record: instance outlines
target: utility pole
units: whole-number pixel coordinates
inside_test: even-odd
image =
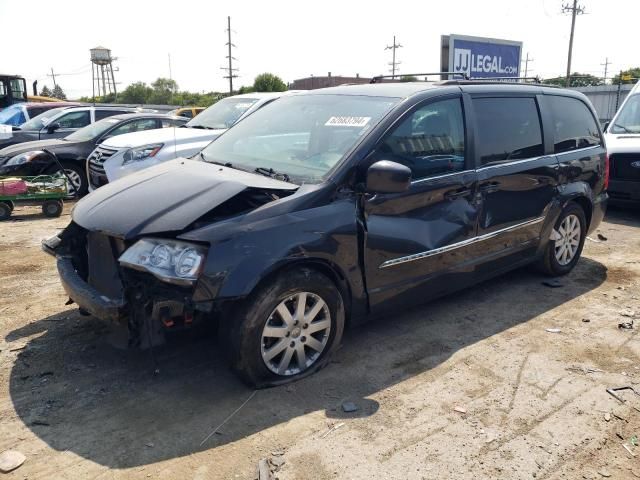
[[[51,76],[53,81],[54,87],[55,88],[57,86],[54,72],[53,68],[51,68],[51,75],[47,75],[50,76]]]
[[[172,80],[172,74],[171,61],[171,57],[169,52],[168,55],[168,61],[169,75],[169,79]]]
[[[387,46],[386,45],[385,50],[392,50],[392,62],[388,64],[392,66],[391,67],[392,79],[396,79],[395,78],[397,67],[401,62],[397,62],[396,59],[396,51],[398,48],[402,48],[402,45],[396,43],[396,38],[394,34],[393,40],[393,44],[391,46]]]
[[[608,66],[612,64],[613,63],[608,60],[608,56],[605,60],[605,63],[599,65],[604,66],[604,82],[606,85],[607,80]]]
[[[579,0],[573,0],[573,7],[569,4],[564,4],[562,8],[562,13],[571,12],[572,16],[571,28],[569,45],[567,66],[566,81],[566,86],[569,87],[570,86],[570,82],[572,54],[574,34],[576,17],[579,14],[584,14],[585,10],[584,7],[578,5],[577,2]]]
[[[529,62],[533,62],[534,60],[533,58],[529,58],[529,54],[527,51],[525,62],[525,67],[524,78],[527,78],[528,76],[528,68]]]
[[[228,16],[228,26],[227,30],[228,36],[228,41],[226,44],[228,47],[228,54],[226,58],[228,59],[228,67],[224,67],[221,69],[229,71],[227,75],[222,78],[229,78],[229,94],[232,95],[233,93],[233,79],[239,76],[233,72],[237,72],[238,69],[233,68],[233,60],[238,60],[232,56],[232,47],[235,48],[237,47],[232,43],[231,38],[231,23],[230,16]]]

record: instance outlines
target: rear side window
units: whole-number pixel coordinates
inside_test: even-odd
[[[474,98],[473,102],[476,119],[476,131],[478,148],[481,165],[531,158],[543,155],[544,151],[540,119],[535,99],[527,97],[517,98],[506,98]]]
[[[90,124],[90,112],[86,110],[84,111],[78,111],[70,112],[58,118],[55,122],[59,124],[61,128],[81,128],[85,126]]]
[[[95,115],[95,120],[97,121],[115,115],[123,114],[128,113],[132,113],[127,111],[111,110],[97,110],[96,108]]]
[[[601,142],[600,134],[595,120],[591,112],[583,102],[574,98],[558,96],[548,96],[548,103],[550,104],[553,117],[554,145],[554,152],[559,153],[566,152],[578,149],[599,145]]]

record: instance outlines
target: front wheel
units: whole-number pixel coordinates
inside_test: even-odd
[[[88,181],[86,172],[82,165],[69,163],[62,163],[67,179],[67,184],[68,198],[78,197],[79,198],[85,196],[88,192]],[[47,172],[50,174],[61,173],[58,167],[53,167]]]
[[[585,215],[583,209],[578,205],[571,201],[562,211],[552,231],[551,238],[546,249],[540,266],[545,273],[554,276],[560,276],[569,273],[576,265],[580,257],[586,236],[586,232],[587,228]]]
[[[340,342],[344,327],[344,307],[340,292],[329,278],[313,270],[302,269],[298,271],[290,271],[277,277],[251,295],[239,309],[236,318],[229,318],[222,321],[239,322],[230,330],[232,338],[230,342],[232,365],[244,380],[253,386],[260,387],[277,385],[294,381],[315,372],[327,363],[332,353]]]

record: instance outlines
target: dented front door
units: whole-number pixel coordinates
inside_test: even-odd
[[[370,305],[374,311],[392,302],[404,305],[439,295],[460,284],[471,280],[474,260],[472,252],[481,198],[477,191],[477,176],[472,160],[470,131],[464,105],[468,105],[468,98],[458,94],[450,94],[423,102],[410,109],[378,144],[372,156],[372,160],[389,160],[408,166],[412,172],[412,182],[408,191],[400,194],[370,194],[365,196],[362,204],[365,225],[364,246],[364,261]]]

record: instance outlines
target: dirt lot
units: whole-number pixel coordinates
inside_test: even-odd
[[[279,466],[274,475],[281,479],[481,479],[640,478],[640,462],[621,445],[626,443],[635,456],[640,454],[630,437],[640,432],[640,398],[623,391],[624,405],[605,392],[607,387],[640,383],[640,344],[635,331],[618,330],[618,325],[640,311],[640,212],[612,211],[599,230],[608,240],[588,240],[579,266],[557,289],[542,285],[543,277],[523,269],[434,303],[349,331],[334,361],[319,374],[290,386],[252,392],[224,368],[215,347],[215,338],[203,334],[178,337],[155,353],[160,372],[156,375],[150,353],[116,350],[107,343],[104,327],[96,319],[81,317],[65,300],[52,259],[40,251],[39,243],[69,222],[68,212],[58,220],[43,219],[35,208],[16,209],[14,220],[0,224],[0,449],[16,449],[27,455],[26,463],[5,478],[133,478],[254,479],[259,459],[268,458]],[[247,403],[206,441],[206,437],[248,399]],[[345,414],[341,404],[354,401],[359,410]]]

